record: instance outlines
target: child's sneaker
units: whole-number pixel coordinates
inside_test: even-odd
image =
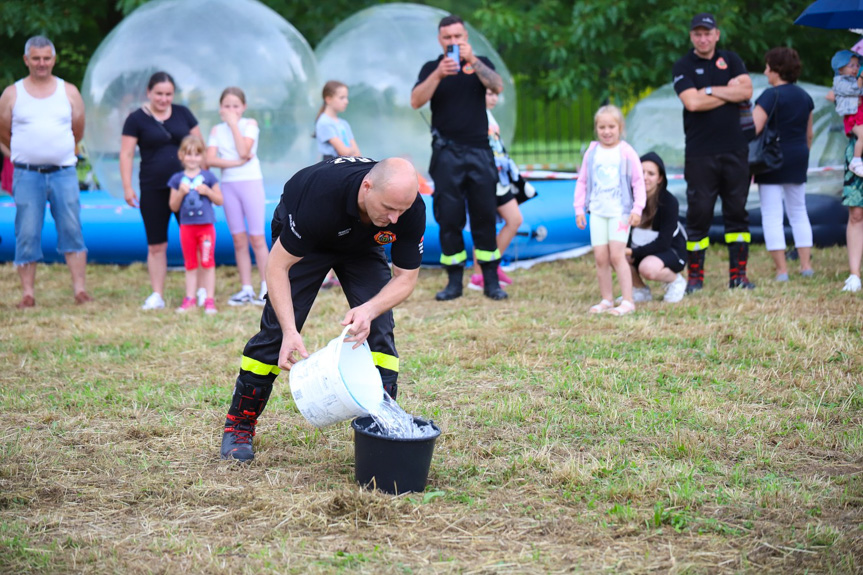
[[[143,310],[148,310],[161,309],[165,307],[165,303],[162,297],[159,293],[153,292],[145,301],[141,308]]]
[[[861,280],[859,276],[851,274],[846,280],[842,291],[852,292],[856,292],[861,290]]]
[[[228,303],[231,306],[240,306],[249,304],[254,303],[256,296],[253,290],[242,289],[238,292],[229,298]]]
[[[472,274],[470,280],[467,286],[469,289],[477,291],[484,291],[484,282],[482,274]]]
[[[184,297],[184,298],[181,304],[175,311],[178,313],[184,313],[190,309],[196,307],[196,302],[195,298],[189,297]]]
[[[502,285],[510,286],[513,282],[511,278],[506,274],[499,265],[497,270],[499,282]]]
[[[197,305],[199,307],[203,307],[205,302],[206,296],[206,289],[202,287],[196,291]]]
[[[204,304],[204,310],[206,314],[210,315],[215,314],[218,312],[213,298],[206,298]]]
[[[849,164],[849,170],[859,177],[863,177],[863,160],[858,157],[854,157]]]

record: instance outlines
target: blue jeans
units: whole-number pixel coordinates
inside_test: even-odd
[[[57,232],[57,253],[86,252],[80,218],[80,191],[77,174],[75,167],[66,167],[51,173],[43,173],[15,168],[13,176],[13,196],[16,206],[15,228],[16,242],[14,265],[19,266],[42,260],[43,256],[41,241],[42,229],[44,225],[46,202],[50,202],[51,213],[55,221]]]

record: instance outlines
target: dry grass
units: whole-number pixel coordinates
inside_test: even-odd
[[[98,303],[81,309],[72,305],[65,267],[40,267],[36,310],[17,312],[17,278],[10,264],[0,267],[5,306],[0,308],[0,449],[0,566],[4,572],[173,573],[327,573],[340,571],[385,573],[662,572],[680,573],[769,572],[860,573],[863,569],[863,357],[861,353],[862,297],[838,292],[847,270],[843,248],[815,251],[816,278],[774,285],[764,247],[756,247],[750,275],[763,281],[754,294],[723,290],[725,259],[718,248],[708,255],[708,290],[671,307],[658,302],[643,305],[633,318],[589,317],[584,310],[598,298],[591,257],[516,271],[510,301],[496,304],[472,292],[452,303],[435,303],[432,295],[443,283],[441,271],[423,270],[417,292],[395,312],[402,365],[400,401],[407,411],[434,419],[444,431],[437,444],[427,492],[396,497],[360,490],[353,482],[353,446],[348,423],[316,431],[298,414],[282,377],[258,429],[256,462],[244,468],[217,460],[221,429],[243,344],[257,327],[260,309],[223,306],[216,317],[138,311],[147,291],[144,267],[90,267],[89,280]],[[346,303],[339,292],[322,294],[305,330],[307,348],[317,349],[337,334]],[[219,268],[222,302],[235,282],[233,269]],[[169,276],[169,300],[179,302],[183,274]]]

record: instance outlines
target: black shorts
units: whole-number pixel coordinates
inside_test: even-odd
[[[652,256],[659,258],[667,268],[676,273],[680,272],[684,269],[686,262],[684,255],[679,254],[673,249],[668,249],[668,250],[655,254],[651,254],[635,260],[634,265],[637,270],[642,260],[647,257]]]
[[[168,227],[172,213],[179,219],[171,210],[169,203],[170,193],[170,188],[164,188],[153,190],[141,190],[139,205],[144,224],[148,245],[168,243]]]
[[[502,206],[506,204],[510,201],[516,199],[513,190],[513,185],[509,185],[505,193],[501,195],[500,193],[500,189],[497,190],[498,193],[496,197],[497,199],[497,205],[498,207]],[[497,185],[500,186],[500,184]]]

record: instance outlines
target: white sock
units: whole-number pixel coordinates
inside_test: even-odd
[[[268,290],[267,289],[267,285],[266,281],[262,281],[261,284],[261,294],[262,296],[266,294]]]
[[[242,290],[243,292],[254,293],[253,285],[249,284],[243,284],[242,286]]]

